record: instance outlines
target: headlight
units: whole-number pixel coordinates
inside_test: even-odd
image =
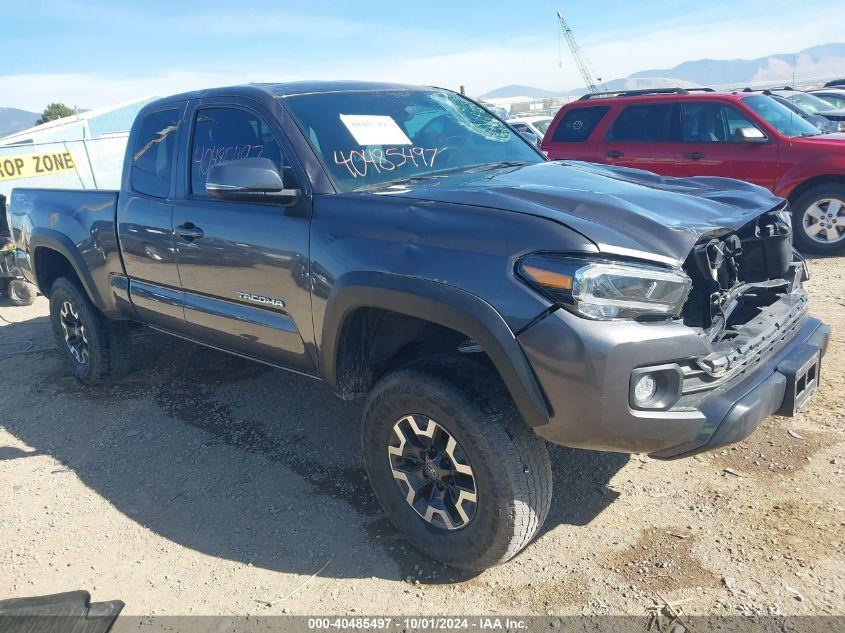
[[[691,280],[682,270],[664,268],[643,264],[603,261],[592,261],[561,256],[536,254],[528,256],[520,260],[517,268],[519,276],[548,298],[587,318],[602,320],[633,319],[640,317],[675,317],[680,313],[690,289]]]

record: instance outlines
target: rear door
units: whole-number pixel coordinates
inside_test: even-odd
[[[118,200],[117,228],[123,262],[130,281],[130,294],[137,314],[146,323],[174,331],[184,331],[183,294],[180,283],[172,231],[172,219],[176,149],[181,120],[186,102],[163,105],[160,109],[142,114],[131,146],[127,146],[126,152],[131,154],[128,172],[124,174],[124,184]]]
[[[758,127],[739,109],[730,104],[714,100],[701,101],[685,101],[680,104],[681,112],[680,138],[676,148],[675,164],[679,176],[718,176],[735,178],[771,188],[777,171],[778,149],[777,140],[769,136],[767,143],[748,143],[739,137],[738,130],[744,127],[757,127],[766,135],[766,130]]]
[[[181,170],[184,194],[174,205],[174,233],[181,283],[185,293],[185,318],[192,328],[192,336],[207,344],[307,373],[316,373],[315,364],[303,341],[313,340],[308,272],[308,237],[310,214],[310,197],[304,177],[275,118],[251,101],[231,98],[207,100],[196,105],[190,117],[191,135]],[[212,164],[247,157],[266,157],[274,161],[285,176],[287,186],[303,188],[303,195],[297,206],[285,208],[276,204],[218,200],[206,194],[206,177]]]
[[[602,144],[598,147],[597,160],[604,163],[646,170],[669,176],[676,175],[675,166],[675,139],[677,105],[671,101],[665,100],[649,103],[638,100],[623,107],[609,128]]]

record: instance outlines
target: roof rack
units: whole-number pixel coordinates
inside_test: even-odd
[[[632,90],[612,91],[585,94],[578,100],[586,100],[600,98],[623,97],[628,97],[661,94],[688,94],[691,92],[715,92],[714,89],[706,87],[691,87],[687,88],[675,87],[670,88],[659,88]]]

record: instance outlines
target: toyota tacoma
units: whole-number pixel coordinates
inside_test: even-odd
[[[770,414],[793,415],[815,392],[830,330],[808,312],[805,264],[793,249],[788,204],[760,186],[718,177],[671,178],[633,169],[576,162],[551,162],[487,109],[458,94],[438,88],[353,82],[306,82],[221,88],[172,96],[149,104],[138,114],[129,139],[120,191],[14,189],[9,212],[19,267],[49,300],[53,332],[73,375],[89,385],[119,378],[126,370],[132,323],[322,380],[343,399],[366,398],[361,434],[364,464],[377,497],[394,525],[421,551],[452,566],[479,570],[513,558],[537,533],[552,504],[552,477],[546,444],[678,458],[740,441]]]

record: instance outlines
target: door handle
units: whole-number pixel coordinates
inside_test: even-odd
[[[623,151],[617,150],[612,150],[605,152],[605,157],[615,158],[613,159],[618,158],[624,155]]]
[[[686,158],[696,161],[701,159],[705,157],[705,154],[704,154],[700,152],[689,152],[682,155]]]
[[[185,240],[188,241],[192,241],[200,239],[204,236],[204,231],[190,222],[186,222],[183,224],[175,227],[175,233]]]

